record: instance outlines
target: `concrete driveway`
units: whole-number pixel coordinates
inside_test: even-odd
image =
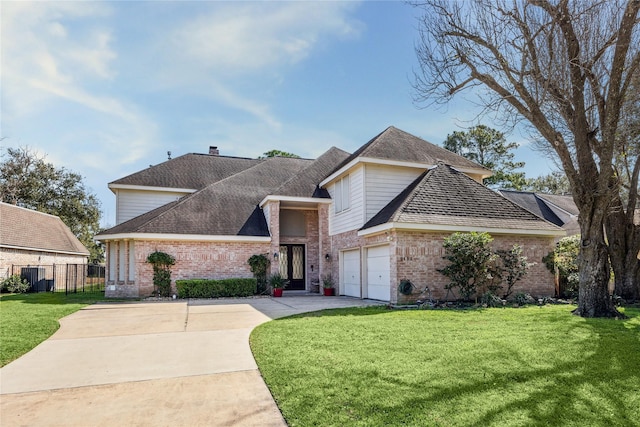
[[[18,426],[281,426],[286,425],[258,370],[250,350],[248,341],[251,330],[261,323],[280,317],[328,308],[374,305],[381,303],[344,297],[286,296],[282,298],[269,298],[131,303],[106,303],[89,306],[61,320],[61,328],[50,338],[22,357],[0,369],[0,423],[3,427]]]

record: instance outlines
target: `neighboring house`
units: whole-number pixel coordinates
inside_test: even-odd
[[[579,211],[571,195],[555,195],[523,191],[507,190],[499,190],[500,194],[515,203],[523,207],[538,216],[560,227],[565,230],[568,236],[574,235],[580,233],[580,228],[577,220]]]
[[[288,290],[311,290],[324,275],[332,274],[339,294],[401,303],[411,298],[397,292],[399,280],[408,279],[420,287],[429,285],[435,298],[445,298],[447,279],[436,271],[444,266],[442,240],[455,231],[487,231],[493,235],[495,247],[507,248],[516,243],[523,245],[530,262],[537,262],[518,288],[538,296],[554,295],[553,277],[539,260],[553,248],[554,238],[565,234],[563,230],[502,197],[479,183],[492,172],[462,157],[393,127],[389,127],[351,155],[334,147],[315,160],[287,158],[248,159],[220,156],[216,147],[211,147],[209,155],[187,154],[108,184],[117,197],[117,225],[96,237],[107,245],[107,296],[139,297],[149,295],[153,291],[151,266],[145,263],[148,254],[158,249],[177,257],[171,279],[203,278],[252,277],[246,260],[253,254],[267,254],[271,260],[271,273],[280,272],[291,281]]]
[[[0,278],[5,278],[12,274],[21,274],[28,269],[31,273],[56,265],[79,264],[86,265],[89,252],[62,221],[59,217],[16,206],[0,202]],[[64,268],[57,279],[64,281]]]

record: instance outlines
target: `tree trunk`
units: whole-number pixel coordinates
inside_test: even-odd
[[[640,273],[640,260],[638,260],[638,252],[640,249],[640,231],[638,227],[633,224],[633,218],[626,214],[622,208],[622,204],[618,200],[611,212],[607,215],[606,222],[606,231],[609,247],[611,265],[614,273],[614,294],[628,301],[634,301],[638,299],[640,295],[640,283],[638,283],[638,277]]]
[[[575,313],[581,316],[590,318],[599,317],[625,317],[616,310],[608,291],[610,275],[609,253],[604,240],[604,234],[601,221],[591,222],[591,227],[581,224],[582,231],[580,252],[578,262],[580,279],[578,305]]]

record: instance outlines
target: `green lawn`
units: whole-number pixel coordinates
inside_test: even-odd
[[[516,309],[390,311],[384,308],[341,309],[280,319],[259,326],[251,335],[251,346],[263,376],[290,426],[379,426],[398,425],[431,426],[541,425],[566,426],[640,426],[640,310],[626,308],[627,320],[584,319],[571,314],[572,306],[533,306]]]
[[[4,366],[29,351],[54,333],[59,327],[58,319],[70,314],[91,303],[104,300],[104,292],[81,292],[74,294],[55,293],[11,294],[0,295],[0,366]]]

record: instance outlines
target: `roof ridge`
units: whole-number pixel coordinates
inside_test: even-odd
[[[61,218],[57,215],[51,214],[33,209],[4,202],[0,201],[0,203],[6,206],[19,209],[25,210],[34,213],[42,215],[50,216],[51,217],[60,219]]]

